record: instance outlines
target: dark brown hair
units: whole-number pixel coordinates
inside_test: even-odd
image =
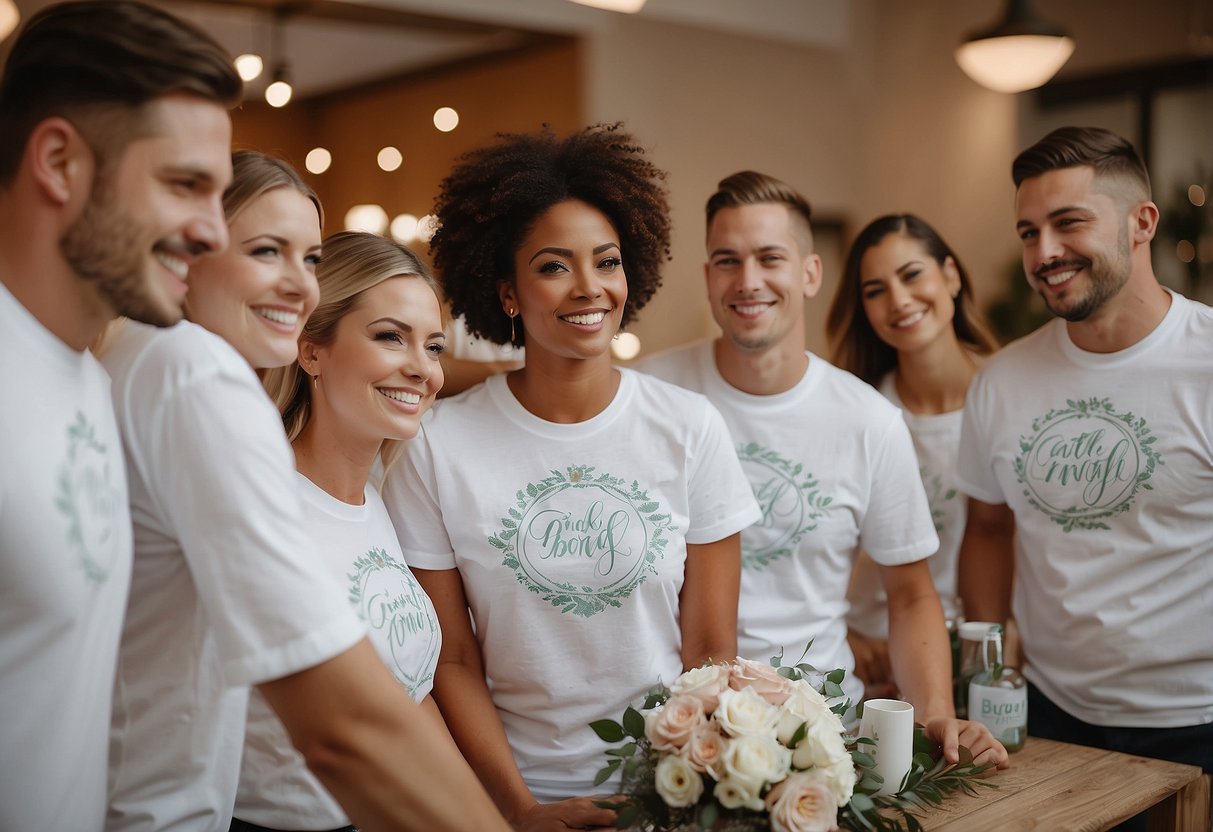
[[[753,171],[746,170],[728,176],[719,182],[717,191],[708,199],[706,206],[706,224],[709,228],[713,219],[721,209],[746,205],[767,204],[782,204],[787,208],[791,217],[799,219],[801,230],[808,235],[804,241],[807,255],[812,249],[811,206],[804,197],[787,184],[771,176]]]
[[[876,335],[862,303],[861,266],[863,255],[891,234],[901,234],[920,242],[927,254],[941,266],[951,257],[961,280],[952,323],[959,342],[976,354],[986,355],[996,351],[998,344],[977,308],[970,279],[956,254],[932,226],[913,214],[879,216],[861,231],[848,253],[841,281],[830,307],[826,326],[832,362],[874,385],[899,363],[896,351]]]
[[[12,45],[0,84],[0,185],[12,183],[30,134],[39,122],[56,115],[70,120],[86,138],[102,166],[143,129],[144,106],[158,98],[174,92],[188,92],[229,107],[238,103],[243,85],[228,55],[208,34],[160,9],[131,0],[79,0],[46,7],[30,18]]]
[[[1012,165],[1012,177],[1017,189],[1025,180],[1055,170],[1084,166],[1093,167],[1097,177],[1111,177],[1123,180],[1137,186],[1143,199],[1151,199],[1151,187],[1147,169],[1138,153],[1127,140],[1106,129],[1090,127],[1064,127],[1053,131],[1018,155]]]
[[[548,127],[538,134],[501,134],[495,143],[466,153],[442,184],[435,208],[438,228],[431,242],[433,261],[454,316],[462,316],[470,332],[500,345],[511,342],[511,321],[503,312],[497,289],[498,282],[515,280],[513,257],[537,220],[553,206],[569,200],[581,200],[605,214],[618,234],[628,290],[621,323],[626,325],[652,296],[661,283],[660,264],[669,257],[670,226],[664,173],[645,158],[643,148],[618,124],[592,126],[559,140]],[[525,334],[519,327],[513,344],[524,345]]]

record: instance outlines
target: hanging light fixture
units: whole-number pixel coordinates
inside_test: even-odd
[[[278,12],[275,16],[271,31],[271,41],[270,58],[276,60],[270,82],[266,87],[264,95],[266,101],[271,107],[280,108],[288,104],[293,95],[293,88],[290,82],[290,74],[285,49],[283,44],[286,15],[282,12]]]
[[[16,28],[20,20],[20,13],[13,0],[0,0],[0,42],[8,37]]]
[[[1061,28],[1036,16],[1030,9],[1029,0],[1008,0],[1004,20],[992,29],[971,34],[957,49],[955,55],[957,62],[967,75],[981,85],[998,92],[1013,93],[1035,88],[1044,84],[1066,63],[1075,48],[1075,43]]]
[[[607,10],[626,13],[637,13],[644,5],[647,0],[571,0],[574,2],[584,5]]]

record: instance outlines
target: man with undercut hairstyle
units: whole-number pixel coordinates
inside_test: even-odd
[[[952,700],[949,650],[942,609],[925,559],[939,547],[910,435],[899,410],[869,385],[805,350],[805,302],[820,290],[823,264],[814,251],[808,201],[788,185],[764,174],[745,170],[723,179],[706,204],[708,261],[704,266],[709,303],[722,337],[654,355],[637,368],[707,396],[724,417],[763,516],[742,532],[742,573],[737,640],[742,657],[765,662],[781,651],[787,663],[794,663],[809,643],[808,662],[825,671],[845,667],[844,691],[856,702],[863,693],[846,636],[847,585],[861,547],[878,564],[888,596],[891,652],[898,679],[919,720],[951,761],[958,759],[958,744],[967,745],[979,761],[1006,766],[1007,754],[982,724],[955,719]]]
[[[116,658],[132,568],[131,522],[122,450],[110,400],[109,379],[87,348],[116,314],[164,326],[181,319],[185,272],[196,258],[225,247],[228,236],[219,198],[231,175],[229,107],[238,101],[242,85],[225,53],[205,34],[158,10],[136,4],[101,0],[52,6],[31,17],[12,45],[0,85],[0,335],[6,343],[0,363],[0,652],[0,830],[100,830],[105,817],[108,740]]]
[[[1105,129],[1068,127],[1056,130],[1018,156],[1012,167],[1017,223],[1027,280],[1058,317],[991,358],[968,390],[957,478],[971,498],[968,529],[961,551],[960,584],[966,616],[1002,622],[1013,612],[1023,637],[1029,692],[1030,734],[1194,764],[1213,772],[1213,478],[1213,309],[1160,286],[1151,267],[1151,246],[1159,220],[1145,166],[1129,142]]]

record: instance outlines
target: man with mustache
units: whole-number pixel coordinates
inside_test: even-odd
[[[1001,622],[1013,612],[1023,635],[1029,691],[1029,734],[1213,768],[1213,583],[1213,309],[1160,286],[1152,269],[1150,250],[1159,219],[1145,166],[1128,141],[1104,129],[1065,127],[1051,133],[1015,159],[1016,211],[1025,275],[1058,318],[994,356],[973,383],[966,403],[958,477],[971,499],[959,581],[967,616]]]

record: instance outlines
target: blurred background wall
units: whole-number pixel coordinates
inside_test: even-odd
[[[813,204],[827,280],[821,294],[808,303],[810,349],[825,352],[822,324],[850,237],[879,213],[910,211],[924,216],[952,243],[974,278],[982,305],[993,305],[1008,333],[1034,324],[1018,261],[1009,166],[1014,154],[1055,126],[1078,123],[1114,128],[1145,150],[1169,229],[1192,240],[1164,235],[1155,248],[1156,267],[1164,281],[1209,300],[1213,289],[1213,201],[1195,205],[1191,185],[1213,188],[1213,0],[1036,0],[1035,11],[1069,31],[1078,47],[1058,76],[1039,90],[1009,95],[984,89],[961,72],[952,53],[967,33],[998,21],[1004,0],[650,0],[638,15],[587,9],[566,0],[379,0],[376,4],[338,0],[221,0],[160,4],[201,24],[236,53],[258,50],[267,64],[234,117],[235,144],[281,154],[303,169],[310,150],[324,147],[333,159],[325,172],[306,174],[325,202],[328,233],[341,229],[353,205],[379,205],[387,221],[402,214],[424,219],[440,181],[458,155],[503,131],[533,131],[546,123],[561,134],[588,123],[623,121],[669,173],[674,239],[664,287],[632,328],[644,354],[715,333],[703,292],[703,203],[721,177],[749,167],[781,177],[805,193]],[[296,95],[283,109],[270,108],[259,96],[276,68],[289,73]],[[446,133],[434,127],[434,112],[444,106],[457,111],[459,125]],[[385,146],[400,150],[399,168],[383,171],[375,158]],[[46,2],[16,0],[23,17]]]

